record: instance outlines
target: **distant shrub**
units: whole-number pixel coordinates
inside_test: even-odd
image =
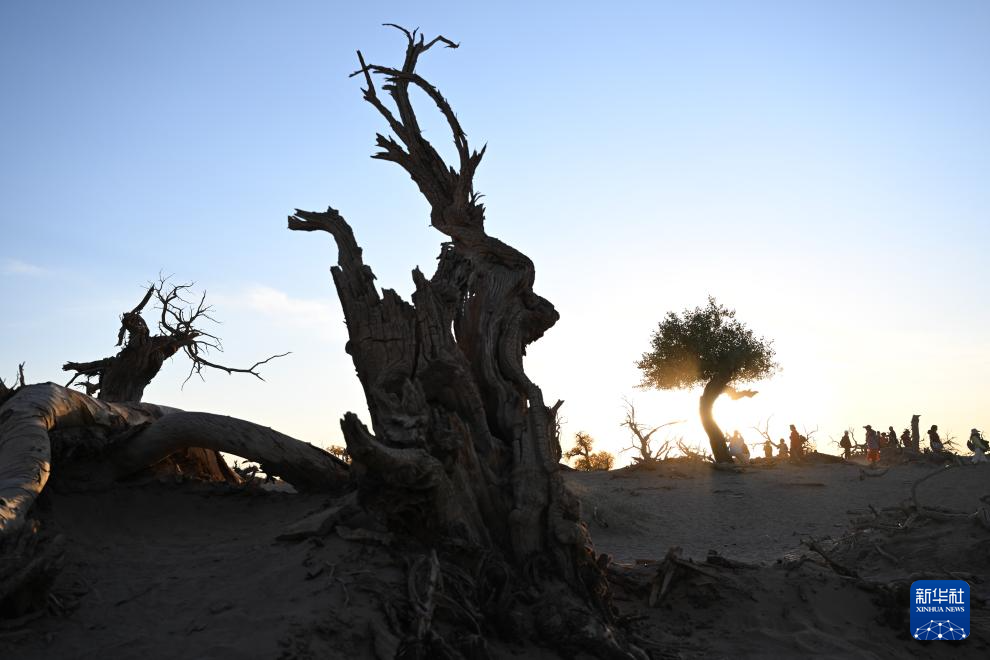
[[[327,447],[326,451],[336,457],[348,464],[351,464],[351,458],[346,448],[338,445],[332,445]]]
[[[575,446],[564,454],[564,458],[569,460],[574,459],[574,466],[577,470],[588,471],[606,471],[612,469],[614,462],[614,456],[606,451],[593,452],[594,439],[589,434],[578,431],[575,435]]]

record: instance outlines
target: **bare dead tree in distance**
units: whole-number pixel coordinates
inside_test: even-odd
[[[221,339],[201,328],[203,321],[217,322],[211,316],[212,307],[205,303],[205,291],[194,304],[184,297],[194,284],[170,284],[167,277],[162,277],[158,281],[150,284],[142,299],[133,309],[122,314],[116,345],[121,348],[117,355],[90,362],[66,362],[62,370],[77,372],[66,386],[71,386],[80,376],[86,379],[80,385],[87,393],[105,401],[118,402],[139,402],[143,398],[144,390],[159,372],[165,360],[182,350],[192,363],[187,380],[194,375],[202,375],[202,369],[206,367],[232,373],[248,373],[262,380],[257,368],[273,359],[285,356],[289,353],[274,355],[245,368],[230,367],[211,361],[205,357],[211,350],[222,351]],[[153,335],[142,314],[151,300],[156,300],[160,312],[157,335]]]
[[[418,268],[411,271],[415,287],[411,305],[388,288],[379,293],[349,223],[332,207],[324,212],[298,211],[288,219],[290,230],[330,232],[339,251],[332,275],[350,334],[347,345],[366,395],[372,423],[371,431],[351,412],[340,421],[362,505],[386,521],[391,528],[431,548],[421,559],[446,571],[469,571],[477,595],[463,604],[487,621],[513,621],[514,637],[537,638],[558,648],[615,658],[646,657],[614,627],[615,615],[605,574],[581,518],[579,501],[565,488],[559,465],[561,454],[556,419],[560,403],[546,406],[541,389],[525,373],[522,359],[527,347],[555,324],[559,316],[552,304],[534,292],[535,266],[526,255],[485,232],[485,208],[474,188],[474,174],[486,150],[472,151],[459,120],[440,91],[415,71],[419,58],[437,44],[456,49],[457,44],[441,35],[427,42],[421,34],[396,26],[407,38],[404,62],[397,68],[368,63],[358,50],[364,98],[384,119],[393,135],[378,134],[375,158],[396,163],[408,173],[430,205],[430,224],[445,236],[436,271],[429,280]],[[446,120],[453,137],[458,162],[448,165],[423,135],[409,95],[412,87],[424,93]],[[429,655],[446,643],[429,620],[400,631],[406,652]],[[380,96],[374,79],[382,77],[384,97]]]
[[[583,471],[606,471],[612,469],[614,462],[614,457],[609,453],[605,451],[594,452],[593,446],[595,441],[591,435],[578,430],[575,434],[575,446],[563,454],[563,458],[569,460],[575,460],[575,469]]]
[[[21,362],[18,366],[17,374],[13,381],[13,385],[8,387],[2,378],[0,378],[0,406],[19,389],[25,386],[25,380],[24,369],[25,363]]]
[[[773,439],[769,431],[769,425],[773,415],[770,415],[764,422],[762,426],[758,424],[752,427],[751,428],[759,433],[764,439],[773,443]]]
[[[633,460],[638,463],[647,463],[658,460],[670,452],[673,448],[669,440],[657,445],[653,444],[653,436],[657,431],[683,422],[683,420],[672,421],[653,427],[637,421],[635,406],[628,398],[623,398],[625,417],[620,426],[626,427],[633,436],[631,445],[621,450],[619,453],[632,450],[639,452],[639,456],[635,456]]]

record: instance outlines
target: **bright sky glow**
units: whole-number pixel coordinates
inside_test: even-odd
[[[285,349],[294,353],[262,368],[267,382],[214,372],[179,389],[189,366],[177,358],[146,392],[148,401],[245,417],[321,445],[341,442],[338,420],[346,410],[365,411],[361,390],[343,346],[345,331],[328,270],[337,253],[326,237],[288,232],[284,218],[295,208],[337,207],[350,222],[381,285],[408,295],[414,265],[431,272],[442,235],[429,227],[426,203],[398,166],[368,159],[383,122],[360,97],[355,48],[383,65],[401,62],[403,39],[379,24],[392,21],[459,40],[461,49],[428,52],[420,68],[449,98],[475,147],[490,146],[475,181],[488,203],[488,231],[528,254],[537,265],[537,291],[556,305],[563,318],[530,352],[527,368],[550,402],[564,398],[565,442],[582,429],[612,452],[629,443],[622,422],[622,396],[632,396],[642,421],[690,420],[679,432],[700,443],[696,393],[638,392],[635,364],[664,312],[702,304],[711,293],[758,333],[774,338],[782,371],[751,400],[718,402],[716,418],[756,443],[751,427],[772,414],[771,433],[782,438],[789,422],[813,430],[822,449],[847,426],[905,427],[914,413],[963,439],[973,425],[990,432],[990,277],[990,4],[981,1],[529,3],[269,2],[13,2],[0,4],[0,374],[8,381],[23,360],[30,380],[67,381],[60,364],[113,354],[119,313],[133,306],[159,270],[199,284],[215,305],[228,362],[240,366]],[[435,144],[451,152],[446,128],[423,105],[420,113]]]

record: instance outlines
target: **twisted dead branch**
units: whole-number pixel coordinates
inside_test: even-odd
[[[62,370],[76,372],[66,386],[72,386],[79,377],[86,379],[78,385],[91,395],[106,401],[140,401],[147,386],[159,372],[165,360],[182,350],[192,363],[184,384],[194,375],[202,376],[203,367],[224,371],[229,374],[246,373],[263,380],[257,368],[288,353],[273,355],[244,368],[226,366],[205,358],[211,350],[223,352],[220,338],[202,329],[201,323],[205,321],[217,322],[211,315],[212,306],[205,304],[205,291],[195,304],[184,296],[192,289],[193,284],[171,284],[168,277],[160,277],[158,281],[150,284],[143,297],[134,308],[122,314],[116,345],[122,348],[116,355],[90,362],[66,362]],[[157,323],[158,334],[153,335],[142,315],[145,308],[153,298],[161,311]]]

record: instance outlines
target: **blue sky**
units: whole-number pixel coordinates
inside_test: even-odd
[[[847,425],[904,426],[914,412],[960,436],[974,425],[990,431],[987,255],[990,235],[990,8],[986,2],[791,2],[591,3],[471,3],[191,2],[7,2],[0,5],[0,372],[7,378],[26,360],[29,379],[64,381],[60,363],[112,354],[119,313],[136,303],[146,282],[162,271],[205,287],[223,323],[227,362],[243,365],[284,349],[294,354],[265,368],[266,383],[214,373],[179,390],[187,367],[176,359],[149,388],[147,400],[246,417],[322,445],[340,441],[337,421],[345,410],[363,410],[361,390],[343,348],[344,328],[327,270],[337,254],[326,238],[287,232],[284,217],[295,208],[337,207],[350,220],[381,285],[408,295],[412,266],[432,270],[441,236],[428,226],[428,209],[404,171],[369,158],[382,121],[360,97],[355,50],[382,64],[401,61],[403,37],[379,24],[393,21],[460,41],[460,50],[431,50],[419,67],[449,98],[474,145],[490,147],[475,181],[488,202],[488,230],[531,256],[537,265],[537,290],[559,307],[562,321],[531,350],[528,367],[548,399],[565,398],[566,431],[589,430],[606,449],[623,447],[621,396],[632,396],[646,422],[695,417],[697,393],[638,393],[635,362],[664,312],[702,304],[710,292],[759,332],[775,339],[783,370],[753,400],[719,404],[719,420],[743,431],[772,413],[776,436],[792,421],[836,438]],[[422,105],[427,135],[450,152],[447,131]],[[700,440],[700,428],[686,424],[682,432]]]

